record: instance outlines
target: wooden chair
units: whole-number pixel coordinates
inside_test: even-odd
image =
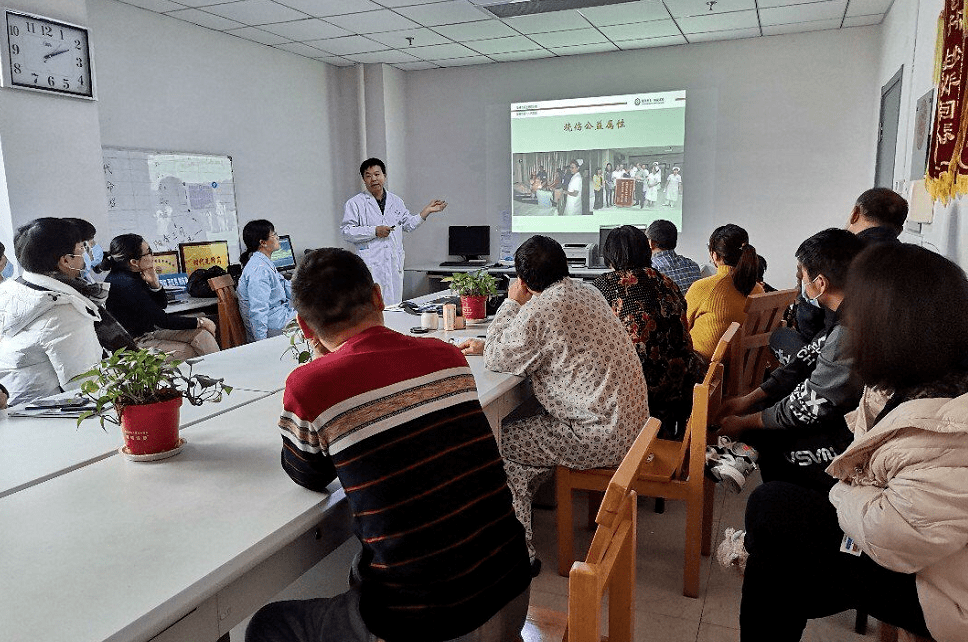
[[[247,339],[241,316],[233,278],[229,274],[211,278],[207,282],[217,296],[218,304],[219,332],[220,346],[223,350],[245,344]]]
[[[797,289],[789,289],[763,294],[756,294],[748,296],[745,308],[746,317],[737,340],[732,343],[726,366],[726,382],[724,396],[731,397],[745,395],[760,385],[767,370],[773,359],[769,346],[770,334],[782,324],[784,310],[796,299]]]
[[[881,622],[879,629],[879,638],[880,642],[934,642],[933,638],[927,638],[889,624]]]
[[[733,323],[720,341],[703,382],[694,386],[693,407],[682,441],[656,439],[652,445],[649,460],[641,466],[632,487],[638,495],[687,501],[683,595],[697,598],[699,593],[701,557],[711,552],[711,530],[714,484],[704,475],[706,438],[709,417],[715,416],[721,400],[723,369],[721,361],[738,330],[738,324]],[[559,574],[566,575],[574,559],[572,521],[572,495],[574,490],[603,491],[614,470],[608,469],[573,470],[560,466],[556,468],[557,522]]]
[[[524,641],[533,642],[555,639],[571,642],[599,642],[601,638],[601,614],[604,596],[608,595],[608,617],[609,639],[615,642],[632,642],[634,626],[637,506],[636,493],[632,488],[642,465],[650,454],[661,424],[656,418],[650,417],[621,463],[606,482],[605,494],[596,518],[598,525],[585,562],[574,562],[570,570],[567,624],[563,633],[553,636],[548,633],[548,628],[560,630],[563,618],[553,611],[532,607],[522,634]]]

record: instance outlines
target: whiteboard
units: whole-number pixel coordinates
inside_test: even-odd
[[[227,240],[231,262],[238,263],[240,251],[238,222],[231,156],[140,150],[104,147],[102,151],[107,195],[108,226],[112,238],[125,232],[142,235],[154,251],[177,250],[178,243],[217,240]]]

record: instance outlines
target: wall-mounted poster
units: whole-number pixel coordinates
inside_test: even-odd
[[[912,148],[911,169],[910,176],[911,180],[922,180],[925,176],[930,145],[931,128],[933,115],[933,107],[934,89],[932,88],[919,99],[916,104],[916,114],[914,128],[914,138]]]

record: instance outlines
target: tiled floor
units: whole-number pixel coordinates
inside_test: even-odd
[[[682,577],[684,546],[685,506],[682,502],[667,502],[665,513],[653,513],[654,500],[644,498],[639,500],[635,638],[638,642],[735,642],[739,640],[739,608],[742,577],[721,567],[713,558],[703,559],[700,597],[693,599],[682,596]],[[567,579],[558,575],[554,510],[534,509],[534,528],[538,554],[543,563],[542,573],[533,581],[531,599],[533,604],[564,611],[567,605]],[[871,618],[867,637],[853,632],[854,611],[810,623],[803,638],[804,642],[854,642],[877,639],[877,622]],[[717,487],[713,529],[713,548],[721,541],[725,527],[742,528],[747,492],[738,495],[725,493]],[[585,516],[584,501],[577,493],[575,502],[576,546],[587,547],[592,533],[583,528]],[[758,482],[758,475],[750,482]]]
[[[733,572],[722,568],[713,558],[703,560],[700,597],[693,599],[682,596],[685,507],[681,502],[667,502],[664,514],[654,514],[652,498],[641,498],[639,504],[635,637],[637,642],[739,642],[739,607],[742,578]],[[567,607],[567,579],[557,574],[555,511],[551,509],[534,509],[534,523],[536,546],[543,563],[542,573],[532,583],[531,603],[564,612]],[[275,599],[295,599],[335,595],[346,588],[346,570],[359,545],[352,539],[311,570]],[[802,639],[806,642],[858,642],[876,640],[877,622],[871,618],[868,636],[860,636],[853,632],[854,611],[825,619],[811,621]],[[742,495],[728,494],[717,488],[713,530],[713,547],[717,546],[726,527],[742,528],[746,496],[759,480],[757,473]],[[584,499],[575,494],[576,547],[588,547],[592,533],[583,528],[585,516]],[[232,630],[232,641],[242,642],[245,622]]]

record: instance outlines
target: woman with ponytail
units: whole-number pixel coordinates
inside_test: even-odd
[[[166,314],[167,298],[159,280],[152,251],[142,236],[135,234],[122,234],[112,240],[109,251],[99,265],[100,270],[110,272],[104,281],[110,285],[106,308],[130,334],[140,348],[154,348],[180,360],[220,351],[215,336],[216,326],[209,318]]]
[[[721,336],[733,321],[741,323],[745,320],[745,304],[749,294],[761,294],[765,290],[757,283],[759,263],[755,248],[750,244],[747,231],[733,223],[716,228],[710,238],[708,247],[711,260],[718,270],[716,274],[693,283],[686,294],[687,318],[695,350],[706,359],[710,359]]]
[[[293,307],[290,283],[281,276],[271,260],[272,253],[280,248],[279,237],[270,221],[261,219],[248,222],[243,229],[242,238],[246,249],[241,258],[244,268],[237,289],[240,311],[249,341],[256,341],[281,334],[286,325],[295,318],[296,313]]]

